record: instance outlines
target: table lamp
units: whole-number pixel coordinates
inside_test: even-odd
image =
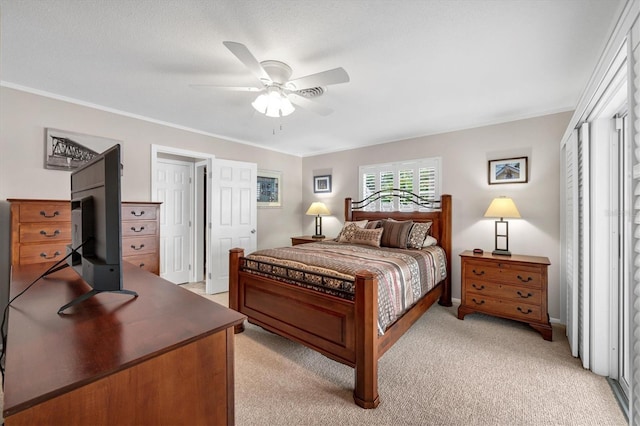
[[[316,215],[315,222],[315,235],[311,236],[314,238],[324,238],[324,235],[322,235],[322,220],[321,215],[327,215],[331,214],[327,207],[326,207],[324,203],[320,202],[313,202],[307,211],[306,215]]]
[[[511,198],[502,196],[497,198],[494,198],[484,215],[484,217],[497,218],[501,219],[495,221],[495,249],[491,254],[498,255],[511,256],[508,243],[508,222],[503,219],[506,218],[521,218],[520,214],[515,204]],[[504,244],[502,248],[499,248],[499,240],[504,240]]]

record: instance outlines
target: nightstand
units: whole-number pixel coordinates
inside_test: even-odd
[[[326,238],[322,237],[318,238],[315,238],[311,236],[298,236],[296,237],[291,237],[291,242],[293,246],[300,244],[310,243],[315,242],[322,241]]]
[[[494,255],[490,253],[475,254],[471,251],[461,252],[461,304],[458,310],[458,318],[462,320],[468,314],[477,312],[528,323],[533,328],[539,332],[545,340],[552,340],[552,330],[549,320],[547,309],[547,269],[550,264],[549,259],[545,257],[518,255],[506,256]]]

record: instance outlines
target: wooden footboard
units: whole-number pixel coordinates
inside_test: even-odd
[[[334,360],[355,368],[354,402],[364,408],[375,408],[379,405],[378,384],[378,360],[443,293],[443,283],[437,286],[399,319],[379,337],[377,327],[377,313],[378,287],[376,278],[368,271],[357,272],[355,284],[355,301],[348,301],[340,298],[242,271],[240,263],[245,251],[235,248],[230,251],[229,307],[247,316],[249,321],[266,329],[317,351]],[[236,333],[243,331],[242,325],[235,328]]]

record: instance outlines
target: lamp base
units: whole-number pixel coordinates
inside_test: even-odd
[[[497,249],[492,252],[493,255],[510,256],[511,256],[511,252],[507,250],[503,250]]]
[[[323,235],[312,235],[312,238],[321,239],[326,237]]]

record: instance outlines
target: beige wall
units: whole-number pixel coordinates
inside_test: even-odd
[[[344,197],[358,198],[358,166],[418,158],[442,157],[442,191],[453,195],[453,298],[460,298],[460,252],[478,247],[490,252],[494,247],[494,219],[484,219],[483,215],[493,197],[504,195],[513,197],[523,219],[510,220],[510,248],[513,253],[548,256],[552,264],[549,271],[549,313],[552,318],[560,319],[559,250],[560,246],[559,153],[560,140],[572,114],[567,112],[502,124],[388,143],[366,148],[304,158],[302,163],[303,171],[303,208],[308,207],[315,200],[324,200],[333,215],[323,219],[323,234],[334,237],[342,227]],[[529,156],[529,183],[523,184],[489,185],[487,181],[487,160],[511,157]],[[332,174],[332,194],[313,194],[313,175]],[[304,233],[312,234],[314,230],[312,217],[303,217]]]
[[[9,210],[6,198],[68,198],[69,173],[44,169],[44,129],[50,127],[122,140],[125,171],[123,178],[123,200],[150,201],[150,145],[155,144],[212,154],[220,158],[258,163],[258,169],[283,171],[283,208],[258,210],[258,248],[289,245],[289,236],[314,233],[313,218],[303,215],[311,201],[324,200],[334,215],[323,218],[323,231],[326,236],[335,236],[342,225],[344,197],[358,198],[358,165],[437,156],[442,158],[442,190],[453,195],[453,296],[460,298],[459,252],[477,247],[493,250],[493,220],[482,217],[492,198],[501,194],[513,197],[524,219],[510,221],[510,248],[513,253],[548,256],[552,262],[549,278],[549,311],[552,318],[560,318],[559,251],[559,142],[571,116],[569,112],[502,124],[395,142],[330,154],[301,158],[224,140],[7,88],[0,88],[0,266],[0,288],[6,288],[9,268]],[[487,160],[528,155],[530,169],[529,184],[487,185]],[[332,194],[313,194],[313,175],[332,174]]]
[[[69,172],[44,169],[45,128],[49,127],[110,138],[122,141],[124,169],[122,199],[126,201],[151,201],[150,189],[151,145],[155,144],[215,155],[217,158],[258,163],[258,169],[278,170],[283,172],[283,208],[258,209],[258,248],[263,248],[290,244],[290,236],[300,234],[302,221],[301,192],[301,158],[195,133],[16,90],[0,86],[0,288],[6,288],[9,270],[9,208],[6,198],[34,198],[69,199]]]

